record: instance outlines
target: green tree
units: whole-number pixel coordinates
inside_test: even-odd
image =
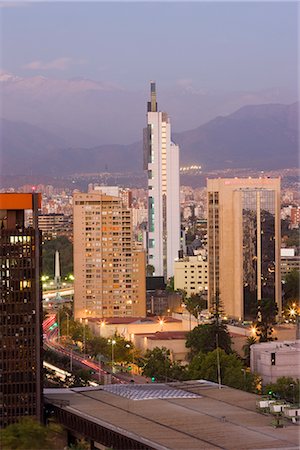
[[[188,379],[188,373],[185,367],[181,366],[178,362],[171,362],[170,357],[170,351],[164,347],[160,348],[156,346],[152,351],[148,350],[147,351],[144,359],[145,363],[143,369],[143,375],[149,377],[154,377],[156,381],[179,380],[184,380]]]
[[[228,354],[232,352],[231,345],[231,338],[226,325],[222,323],[219,324],[215,322],[208,324],[199,325],[189,332],[187,334],[186,347],[191,349],[191,356],[192,356],[200,352],[207,353],[212,351],[217,348],[217,336],[218,338],[218,347],[224,350]]]
[[[149,377],[154,377],[158,381],[165,381],[170,374],[171,361],[170,360],[170,351],[164,347],[160,348],[156,347],[152,350],[147,350],[145,355],[145,359],[146,363],[143,369],[143,375]]]
[[[242,362],[237,355],[233,353],[227,355],[224,350],[220,349],[219,350],[220,372],[222,384],[239,389],[245,390],[249,392],[254,392],[258,381],[257,376],[253,374],[245,369]],[[201,352],[194,357],[189,366],[189,375],[191,379],[204,379],[216,382],[218,381],[218,361],[217,350],[205,354]]]
[[[296,378],[296,380],[291,377],[279,377],[275,383],[271,383],[263,387],[263,392],[266,394],[271,392],[281,399],[285,400],[291,403],[300,404],[300,380]]]
[[[193,315],[197,320],[202,310],[207,308],[207,302],[202,295],[198,294],[192,294],[191,297],[185,298],[184,302],[189,313]]]
[[[146,276],[151,277],[152,277],[155,271],[155,269],[153,265],[148,264],[146,267]]]
[[[174,276],[171,276],[168,280],[166,288],[166,290],[170,292],[174,292]]]
[[[64,277],[73,272],[73,246],[66,236],[61,236],[57,238],[47,241],[43,245],[42,253],[43,255],[43,271],[44,275],[48,275],[52,279],[54,276],[55,252],[57,249],[60,254],[61,277]]]
[[[259,342],[266,342],[274,340],[272,336],[274,330],[273,326],[276,320],[276,316],[278,312],[278,308],[276,303],[274,299],[266,298],[259,301],[257,317],[256,328],[257,329],[256,334],[259,339]]]
[[[248,336],[246,340],[246,342],[243,347],[244,356],[245,362],[248,368],[250,365],[250,353],[251,355],[250,349],[251,345],[252,345],[258,342],[254,336]]]
[[[5,428],[0,431],[0,436],[1,448],[4,450],[32,450],[37,449],[37,450],[50,448],[48,446],[48,429],[44,426],[39,423],[35,420],[30,418],[22,418],[19,422],[9,425]]]
[[[285,280],[285,282],[283,286],[284,294],[284,306],[290,301],[294,301],[299,304],[299,295],[300,275],[299,270],[294,269],[286,275]]]
[[[92,356],[97,357],[98,355],[102,355],[106,357],[107,359],[110,355],[111,350],[106,338],[93,336],[94,337],[89,340],[87,346],[87,352]]]

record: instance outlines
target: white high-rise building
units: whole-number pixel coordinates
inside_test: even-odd
[[[144,130],[144,169],[148,171],[148,264],[154,266],[154,275],[168,278],[173,275],[174,269],[174,261],[177,256],[180,249],[180,202],[179,179],[179,147],[171,141],[171,126],[167,113],[163,112],[157,111],[156,92],[155,83],[151,81],[151,99],[148,103],[147,122],[147,126]]]

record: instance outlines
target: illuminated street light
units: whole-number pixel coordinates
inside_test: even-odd
[[[252,326],[251,329],[251,333],[254,335],[256,335],[257,329],[255,326]]]
[[[114,340],[108,339],[108,343],[111,343],[111,360],[112,372],[114,372],[114,345],[116,344],[116,340],[112,339]]]
[[[163,321],[165,320],[161,319],[160,318],[159,323],[161,327],[161,331],[163,331],[163,327],[165,322]]]

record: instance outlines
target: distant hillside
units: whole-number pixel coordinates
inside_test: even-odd
[[[181,164],[201,164],[205,170],[220,168],[236,168],[240,167],[256,169],[278,169],[298,166],[298,103],[290,105],[274,104],[246,106],[227,116],[220,116],[193,130],[173,134],[173,140],[181,146]],[[2,119],[0,123],[1,129],[1,173],[20,175],[26,173],[52,174],[70,174],[75,172],[128,171],[137,171],[142,170],[142,141],[127,145],[117,145],[113,144],[101,145],[91,148],[68,148],[64,140],[57,136],[39,128],[22,122],[15,122]]]
[[[241,167],[259,169],[277,169],[298,166],[298,102],[291,105],[270,104],[266,105],[245,106],[232,114],[225,117],[219,117],[195,129],[173,135],[174,141],[179,144],[182,150],[181,155],[181,160],[183,164],[197,163],[208,169],[234,167]]]

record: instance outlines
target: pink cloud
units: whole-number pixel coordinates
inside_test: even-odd
[[[69,57],[60,57],[62,58],[58,58],[51,61],[46,62],[39,60],[33,61],[23,66],[25,69],[36,70],[64,70],[68,69],[71,65],[78,64],[82,64],[85,62],[82,60],[78,60],[76,61]]]

